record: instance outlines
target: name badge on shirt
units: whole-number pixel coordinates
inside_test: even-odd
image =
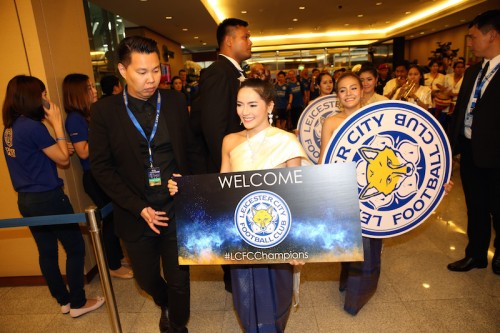
[[[161,177],[160,168],[158,167],[152,167],[147,170],[148,176],[149,186],[154,187],[152,186],[157,186],[161,185]]]

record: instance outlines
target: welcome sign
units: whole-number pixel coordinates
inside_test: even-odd
[[[364,237],[383,238],[399,235],[413,229],[426,220],[440,202],[444,194],[443,185],[449,181],[451,173],[451,151],[445,132],[433,116],[427,111],[411,103],[399,101],[385,101],[372,104],[361,109],[346,119],[334,134],[329,143],[323,163],[355,162],[356,166],[361,215],[361,223]]]
[[[174,179],[178,184],[179,191],[175,196],[175,202],[179,259],[179,265],[243,264],[281,263],[293,260],[314,262],[363,261],[363,255],[355,167],[353,163],[302,167],[178,177]]]

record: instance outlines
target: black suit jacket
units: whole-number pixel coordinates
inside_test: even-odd
[[[151,205],[144,199],[145,179],[145,173],[143,159],[140,149],[140,143],[137,137],[137,131],[127,113],[123,97],[119,94],[98,101],[92,107],[89,137],[89,149],[92,174],[102,188],[113,201],[114,207],[115,228],[118,236],[128,241],[133,241],[142,236],[148,227],[140,215],[141,211]],[[197,166],[206,164],[195,142],[189,126],[189,120],[185,97],[181,93],[171,90],[160,90],[161,96],[161,102],[160,121],[166,122],[177,166],[177,172],[186,175],[194,173]]]
[[[471,142],[474,162],[478,167],[491,168],[500,166],[500,71],[499,69],[491,79],[475,108],[473,113],[473,117]],[[459,136],[463,136],[464,121],[468,103],[471,96],[474,92],[474,85],[481,67],[481,62],[470,67],[466,70],[457,101],[452,124],[450,141],[452,146],[453,153],[458,155],[461,151]]]
[[[195,135],[203,147],[207,158],[207,171],[211,173],[216,173],[220,172],[222,142],[225,135],[243,130],[236,109],[237,94],[241,83],[240,78],[241,74],[238,70],[227,58],[219,55],[218,59],[204,71],[199,84],[199,91],[192,104],[191,115],[190,114],[192,128]]]

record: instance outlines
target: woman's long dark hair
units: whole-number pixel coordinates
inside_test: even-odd
[[[12,78],[7,85],[6,94],[2,110],[3,121],[5,128],[11,128],[16,120],[19,116],[24,116],[37,121],[40,121],[44,118],[45,112],[42,105],[42,95],[46,88],[43,82],[36,77],[23,75],[19,75]]]
[[[63,91],[63,102],[64,108],[66,113],[77,112],[83,115],[85,119],[90,120],[90,109],[92,102],[89,96],[89,77],[84,74],[75,73],[67,75],[64,79],[62,87]]]

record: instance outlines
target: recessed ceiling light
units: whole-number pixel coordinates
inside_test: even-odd
[[[392,21],[385,21],[386,24],[388,24]]]
[[[465,22],[466,20],[465,19],[461,19],[460,22]]]
[[[378,6],[382,5],[382,2],[377,2],[376,5]]]
[[[426,33],[422,31],[421,33],[420,31],[420,35],[422,35]]]
[[[344,26],[348,26],[351,25],[347,23],[345,24],[344,25]]]
[[[447,25],[444,25],[444,27],[449,27],[449,24],[445,24]]]
[[[299,19],[295,18],[291,21],[297,22],[298,20]]]
[[[207,45],[207,43],[205,42],[203,42],[202,45]]]
[[[242,14],[246,14],[248,12],[246,10],[242,10],[241,12]]]
[[[358,14],[357,17],[361,18],[361,17],[365,16],[362,14]]]
[[[301,6],[300,5],[299,10],[304,10],[305,8],[305,6]]]
[[[196,36],[195,35],[194,39],[198,39],[200,37]]]
[[[188,31],[188,28],[183,28],[182,31]]]
[[[166,16],[167,21],[168,20],[171,20],[172,18],[172,16]]]
[[[412,38],[415,36],[413,35],[408,36],[411,38]]]
[[[141,2],[145,2],[149,0],[147,0],[138,0]]]
[[[293,27],[289,27],[288,30],[293,30]]]
[[[405,15],[407,15],[411,14],[411,11],[407,11],[406,13],[405,11]]]

